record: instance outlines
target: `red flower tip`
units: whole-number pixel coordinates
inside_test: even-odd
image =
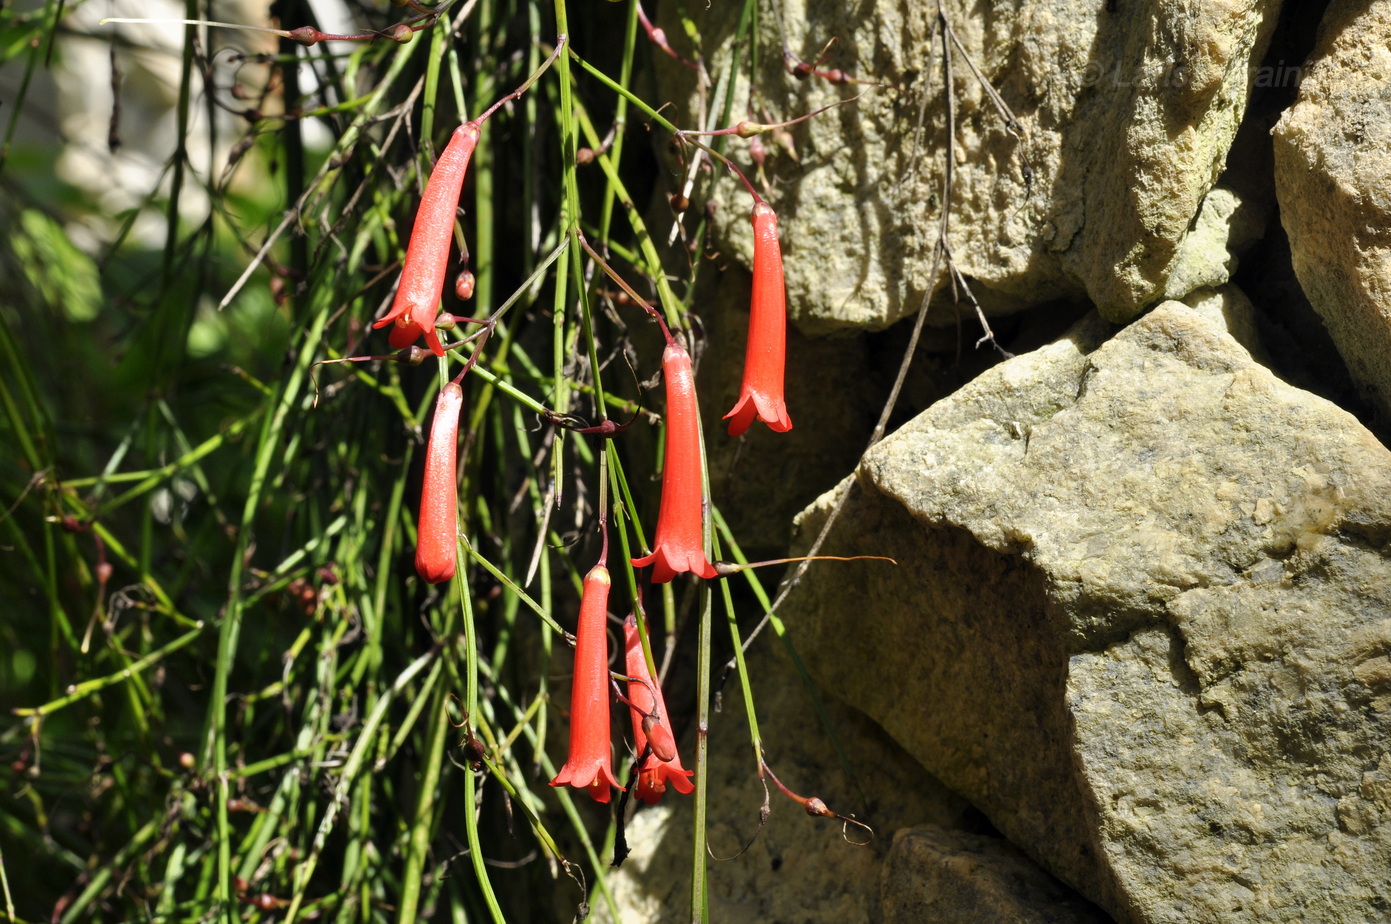
[[[776,215],[770,206],[761,201],[755,205],[752,215],[754,230],[754,260],[750,319],[743,380],[739,400],[725,418],[731,420],[728,431],[731,436],[741,436],[756,418],[763,420],[775,432],[785,432],[793,428],[784,399],[786,312],[784,274],[778,239]]]
[[[571,734],[567,761],[551,782],[551,786],[569,785],[586,791],[598,802],[609,803],[611,786],[622,789],[614,775],[611,762],[609,680],[606,621],[607,603],[611,582],[607,568],[599,563],[584,578],[576,638],[575,663],[570,712]]]
[[[457,435],[463,399],[462,387],[452,381],[442,389],[437,399],[427,450],[417,534],[416,569],[421,578],[431,584],[444,582],[453,577],[456,569],[457,527],[457,490],[456,475]]]
[[[475,122],[467,122],[456,129],[430,174],[410,237],[399,286],[391,310],[374,324],[374,329],[396,323],[390,343],[400,349],[414,340],[399,342],[413,329],[415,337],[422,333],[434,355],[443,356],[444,351],[434,324],[446,276],[455,215],[468,163],[480,137],[480,126]]]
[[[704,506],[700,425],[691,358],[679,343],[672,341],[662,354],[666,399],[665,463],[658,520],[651,554],[631,560],[634,568],[654,564],[653,583],[668,583],[677,573],[689,571],[707,579],[715,578],[718,574],[707,558],[704,546]]]
[[[695,789],[689,778],[693,772],[682,768],[661,690],[651,677],[643,652],[635,617],[631,615],[624,622],[626,671],[629,676],[628,696],[633,727],[634,747],[640,757],[651,745],[651,751],[643,761],[634,793],[636,798],[648,805],[656,804],[670,784],[681,794],[690,794]]]

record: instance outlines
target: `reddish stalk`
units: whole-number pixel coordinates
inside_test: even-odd
[[[886,561],[896,565],[897,561],[887,556],[862,555],[845,557],[816,555],[810,556],[784,558],[747,563],[739,563],[724,561],[717,561],[712,564],[720,577],[726,577],[742,571],[768,566],[808,561],[840,561],[844,562],[862,560],[873,560]]]
[[[702,70],[699,64],[689,61],[676,52],[669,43],[664,30],[653,25],[642,8],[641,4],[637,5],[637,14],[639,22],[650,41],[670,57],[699,74]]]
[[[798,80],[805,80],[813,75],[836,85],[854,84],[892,89],[898,89],[892,85],[858,79],[837,68],[821,70],[821,66],[829,59],[838,40],[834,35],[823,47],[816,60],[811,63],[803,61],[788,48],[784,46],[784,61],[787,72]]]
[[[678,130],[675,135],[683,140],[693,136],[710,136],[737,135],[742,138],[752,138],[758,134],[788,127],[810,119],[833,108],[858,100],[861,96],[857,95],[829,104],[813,111],[783,122],[761,123],[746,119],[726,128],[706,131],[686,130]]]
[[[551,425],[577,433],[598,435],[602,438],[609,439],[630,428],[640,415],[635,413],[629,420],[620,424],[606,418],[599,423],[592,425],[573,415],[561,414],[548,410],[541,413],[542,418]]]
[[[833,817],[843,822],[842,833],[847,842],[857,846],[866,846],[873,840],[874,832],[870,826],[856,819],[851,815],[843,815],[830,809],[819,796],[806,797],[798,795],[786,787],[773,772],[765,760],[760,759],[761,774],[766,774],[784,795],[801,805],[808,815],[815,817]],[[852,824],[864,829],[869,834],[869,840],[862,842],[850,840],[846,832],[846,827]]]
[[[676,342],[661,314],[656,307],[634,291],[631,287],[604,259],[590,244],[582,232],[577,232],[578,239],[582,247],[596,263],[620,288],[633,302],[641,308],[659,324],[667,344],[670,345]]]

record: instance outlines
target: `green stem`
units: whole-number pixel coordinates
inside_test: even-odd
[[[465,831],[475,875],[490,913],[496,924],[505,924],[505,919],[493,890],[487,871],[479,833],[475,791],[476,781],[472,771],[466,771],[464,785],[465,813]],[[464,581],[459,580],[464,626],[466,678],[466,707],[469,716],[479,715],[478,688],[478,659],[477,640],[470,595]]]
[[[312,345],[322,337],[329,313],[326,308],[316,312],[297,353],[297,364],[291,372],[273,414],[265,416],[263,427],[232,560],[228,588],[228,602],[221,626],[214,679],[211,691],[203,760],[204,766],[211,762],[216,784],[217,799],[215,821],[218,838],[218,873],[215,898],[229,924],[234,918],[235,902],[231,879],[231,831],[226,807],[230,794],[228,782],[227,735],[228,680],[235,661],[245,602],[242,590],[242,578],[254,532],[254,521],[261,502],[261,494],[273,460],[279,457],[277,451],[286,420],[299,395],[314,351]]]
[[[707,865],[707,824],[709,789],[708,725],[709,717],[710,673],[713,597],[708,582],[701,582],[701,606],[697,644],[697,717],[695,816],[694,821],[691,908],[692,924],[703,924],[709,920]]]
[[[425,861],[428,854],[439,792],[439,784],[449,726],[448,715],[445,708],[448,691],[445,684],[436,684],[434,694],[430,699],[430,709],[433,720],[429,726],[427,742],[421,765],[420,795],[408,840],[399,917],[400,921],[414,921],[418,919],[417,913]],[[472,812],[472,803],[466,797],[467,810]],[[458,584],[462,587],[464,582],[459,579]]]
[[[140,854],[161,829],[164,819],[154,818],[132,835],[130,842],[113,856],[109,863],[99,868],[91,878],[86,887],[66,909],[59,920],[59,924],[71,924],[83,917],[100,895],[109,885],[112,877],[125,868],[132,859]]]
[[[621,196],[627,214],[644,259],[647,263],[646,270],[656,286],[667,322],[673,329],[685,329],[683,303],[671,290],[660,258],[645,223],[639,214],[633,199],[628,193],[610,157],[596,152],[596,161]],[[589,145],[597,149],[599,142],[598,134],[584,110],[580,108],[575,113]]]
[[[130,664],[115,674],[74,685],[66,695],[37,707],[15,708],[10,711],[16,716],[42,718],[104,689],[130,680],[168,655],[185,647],[202,635],[205,626],[199,621],[192,630]]]
[[[286,924],[292,924],[302,905],[308,886],[341,807],[346,802],[348,793],[364,763],[367,752],[385,716],[388,706],[402,693],[418,674],[441,655],[441,646],[437,645],[414,660],[377,702],[361,730],[354,747],[344,765],[325,812],[316,832],[309,854],[295,870],[294,891],[284,920]]]
[[[763,752],[748,670],[745,662],[742,643],[736,619],[732,591],[728,581],[721,581],[721,589],[726,611],[728,625],[735,651],[735,655],[750,735],[750,739],[754,752],[756,766],[761,767]]]

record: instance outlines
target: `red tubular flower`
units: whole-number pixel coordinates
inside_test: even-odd
[[[634,792],[636,798],[648,805],[656,804],[670,783],[680,794],[689,794],[695,789],[689,778],[693,773],[682,767],[660,687],[652,680],[644,655],[635,616],[629,615],[624,624],[626,661],[626,672],[629,676],[628,693],[633,727],[634,745],[639,757],[651,746],[651,750],[639,770],[639,780]]]
[[[480,137],[480,123],[471,120],[456,129],[430,174],[410,237],[400,283],[391,310],[374,324],[374,328],[395,324],[389,339],[393,347],[402,348],[409,345],[423,332],[430,348],[437,357],[445,354],[434,325],[445,280],[455,216],[468,163]]]
[[[733,436],[742,436],[757,416],[776,432],[786,432],[793,427],[785,405],[784,386],[786,323],[785,287],[775,213],[765,202],[759,201],[753,211],[754,242],[753,275],[750,318],[743,381],[739,400],[725,418],[732,418],[727,432]]]
[[[606,623],[608,598],[611,581],[607,568],[601,563],[592,568],[584,579],[577,631],[570,719],[571,729],[568,759],[550,786],[570,785],[587,791],[598,803],[610,802],[610,786],[622,789],[614,775],[611,764],[609,678]]]
[[[457,491],[456,474],[457,436],[463,400],[462,388],[457,382],[451,382],[442,389],[437,400],[428,443],[418,524],[416,567],[421,578],[431,584],[447,581],[455,575],[457,542]]]
[[[691,358],[679,343],[669,339],[662,361],[666,398],[665,464],[662,481],[662,492],[652,554],[631,560],[634,568],[654,564],[653,583],[667,583],[679,572],[690,571],[706,579],[716,578],[717,572],[707,559],[704,547],[703,491],[700,425]]]

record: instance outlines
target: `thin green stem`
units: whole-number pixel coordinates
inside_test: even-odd
[[[708,582],[703,582],[700,590],[701,598],[697,644],[696,693],[696,779],[694,811],[691,916],[692,924],[705,924],[709,919],[707,864],[707,825],[709,790],[709,756],[708,743],[713,596]]]
[[[726,619],[735,651],[735,655],[748,726],[756,765],[761,762],[763,751],[751,687],[750,677],[744,657],[731,588],[728,581],[721,581],[720,585],[726,613]]]
[[[484,854],[477,826],[475,779],[472,772],[467,772],[464,781],[465,813],[465,831],[475,875],[490,913],[496,924],[505,924],[505,918],[495,896],[485,864]],[[460,583],[460,599],[463,615],[465,644],[466,690],[466,706],[469,717],[480,714],[478,695],[478,645],[470,595],[462,579]]]
[[[75,684],[66,695],[36,707],[18,707],[11,710],[12,714],[23,717],[42,718],[109,687],[131,680],[148,668],[158,663],[166,657],[190,644],[202,635],[204,627],[200,621],[194,629],[128,665],[118,673]]]
[[[385,717],[388,706],[404,691],[418,674],[440,656],[442,649],[438,644],[412,662],[397,678],[388,692],[378,700],[359,733],[356,743],[342,769],[327,808],[315,834],[309,854],[295,870],[294,891],[285,918],[285,924],[292,924],[301,907],[329,834],[332,830],[341,806],[346,802],[349,790],[364,764],[367,752],[378,728]]]

